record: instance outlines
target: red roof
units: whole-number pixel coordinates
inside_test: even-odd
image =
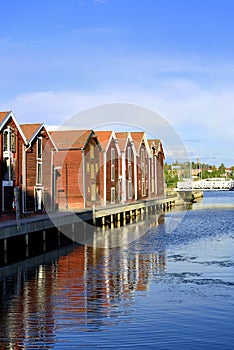
[[[145,134],[144,132],[131,132],[131,135],[135,145],[136,151],[138,152],[143,139]]]
[[[54,131],[50,132],[51,137],[58,149],[80,149],[85,148],[89,140],[93,135],[94,137],[94,132],[91,130],[66,130],[62,131]]]
[[[10,112],[11,111],[7,111],[3,112],[0,112],[0,124],[2,124],[2,123],[7,116]]]
[[[95,131],[95,135],[97,136],[99,143],[100,144],[102,149],[105,150],[106,150],[107,147],[111,138],[113,132],[111,131]]]
[[[115,133],[117,140],[118,138],[118,142],[120,150],[123,151],[125,150],[125,148],[129,134],[129,132],[117,132]]]
[[[34,123],[36,124],[21,124],[20,126],[25,136],[27,141],[29,141],[38,133],[40,129],[43,124],[39,123]]]

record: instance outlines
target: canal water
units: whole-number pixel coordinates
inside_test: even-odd
[[[0,269],[0,349],[143,349],[214,349],[230,350],[234,348],[234,214],[232,207],[234,200],[234,191],[205,192],[203,199],[194,204],[192,210],[167,212],[163,221],[158,225],[154,225],[154,220],[144,228],[139,226],[135,241],[112,248],[107,244],[102,248],[74,245],[70,245],[49,253]],[[139,230],[144,230],[144,234],[139,234]],[[177,223],[172,230],[173,222]]]

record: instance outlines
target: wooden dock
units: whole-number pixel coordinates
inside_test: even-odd
[[[85,225],[92,225],[95,232],[95,227],[109,228],[114,227],[120,227],[139,220],[143,220],[150,215],[160,215],[174,207],[178,197],[174,195],[166,198],[151,199],[125,204],[112,205],[107,207],[87,209],[82,209],[75,211],[61,211],[24,218],[18,220],[14,219],[0,222],[0,241],[3,242],[3,249],[6,254],[8,250],[8,240],[14,238],[21,236],[24,238],[25,246],[29,246],[29,235],[35,237],[35,235],[40,234],[44,242],[46,240],[47,234],[51,229],[55,229],[58,235],[58,240],[60,240],[60,233],[69,232],[69,236],[72,240],[72,231],[75,236],[75,225],[78,224]]]

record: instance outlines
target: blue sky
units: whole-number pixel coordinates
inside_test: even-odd
[[[0,73],[2,84],[0,99],[0,110],[13,110],[19,122],[44,122],[48,125],[62,124],[67,118],[84,109],[97,105],[115,102],[123,102],[135,104],[154,110],[163,116],[179,134],[191,156],[192,160],[199,156],[201,161],[219,165],[222,161],[226,166],[234,165],[234,134],[232,125],[234,113],[234,23],[233,19],[234,1],[230,0],[62,0],[20,1],[14,0],[10,2],[1,2],[0,40]]]

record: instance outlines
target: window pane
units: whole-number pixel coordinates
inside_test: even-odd
[[[39,138],[37,140],[37,158],[41,159],[42,157],[42,140],[43,139]]]
[[[114,204],[115,202],[115,189],[113,186],[111,189],[111,204]]]
[[[37,184],[41,184],[42,182],[42,165],[41,163],[37,163]]]
[[[94,159],[94,145],[90,144],[90,158],[93,159]]]

